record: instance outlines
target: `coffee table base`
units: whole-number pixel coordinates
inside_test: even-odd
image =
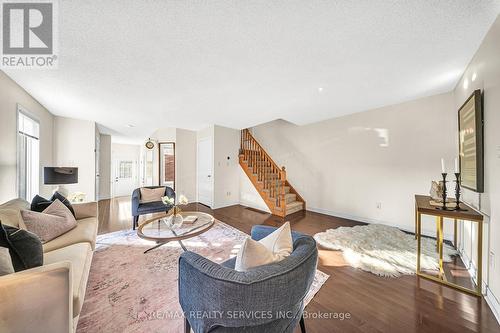
[[[145,254],[149,252],[166,244],[169,243],[168,240],[167,242],[163,242],[159,243],[156,245],[148,249],[143,252]],[[181,240],[176,241],[178,242],[183,250],[183,251],[187,251],[187,249],[184,245]]]

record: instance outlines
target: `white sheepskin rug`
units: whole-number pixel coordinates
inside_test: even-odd
[[[403,275],[411,275],[416,273],[417,249],[417,242],[414,236],[403,232],[397,228],[378,224],[370,224],[351,227],[341,227],[316,234],[314,237],[319,245],[325,248],[335,250],[341,250],[344,258],[349,265],[380,276],[389,277],[397,277]],[[421,244],[422,248],[421,269],[439,270],[439,257],[436,246],[436,240],[422,237]],[[450,262],[452,257],[458,253],[450,246],[445,243],[443,261]]]

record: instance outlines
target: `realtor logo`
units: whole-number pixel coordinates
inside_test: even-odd
[[[28,68],[32,67],[41,68],[54,68],[56,63],[57,57],[55,53],[55,45],[54,41],[56,29],[55,10],[55,5],[54,1],[16,2],[10,1],[2,1],[2,50],[3,52],[1,66],[7,68]]]

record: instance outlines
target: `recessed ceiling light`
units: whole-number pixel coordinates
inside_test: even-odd
[[[323,87],[319,87],[318,90],[318,92],[321,92],[319,93],[323,92]]]
[[[463,84],[463,88],[466,89],[468,88],[469,84],[469,83],[468,79],[465,79]]]
[[[476,76],[478,75],[474,72],[471,79],[473,83],[476,79],[478,77]]]
[[[135,125],[129,124],[128,123],[127,127],[131,128],[135,127]]]

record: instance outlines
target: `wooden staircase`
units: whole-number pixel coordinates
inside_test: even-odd
[[[239,163],[270,210],[273,214],[282,217],[300,211],[305,210],[306,204],[303,199],[291,185],[287,180],[285,167],[279,167],[271,158],[251,134],[248,129],[241,130],[241,139],[239,159]]]

